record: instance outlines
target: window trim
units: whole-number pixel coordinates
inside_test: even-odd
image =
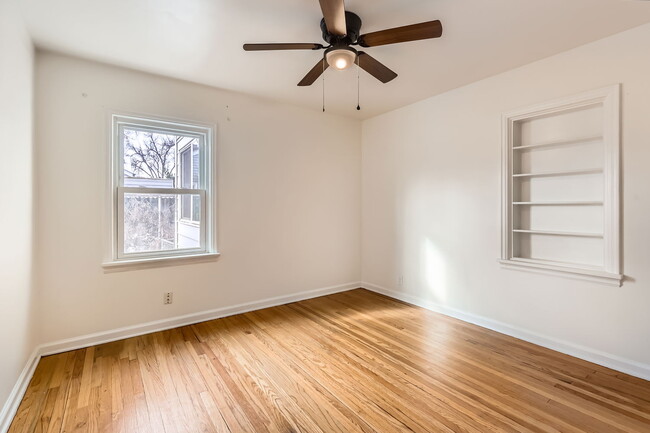
[[[107,116],[109,125],[108,161],[107,222],[106,246],[105,258],[102,266],[106,269],[137,268],[155,266],[163,266],[173,263],[186,263],[197,259],[214,258],[220,256],[217,249],[216,160],[215,125],[147,115],[110,111]],[[127,192],[165,194],[192,194],[201,196],[201,212],[205,217],[201,223],[200,236],[201,247],[141,253],[123,253],[123,240],[120,235],[123,231],[123,195]],[[198,138],[203,150],[200,154],[199,173],[202,189],[124,187],[123,146],[120,139],[124,127],[142,131],[155,132],[164,132]]]
[[[577,95],[505,113],[502,117],[502,166],[501,170],[502,184],[501,188],[502,206],[501,218],[502,228],[501,257],[499,261],[504,267],[598,282],[611,285],[620,286],[624,278],[621,272],[620,253],[620,90],[620,84],[609,86]],[[512,215],[513,211],[512,173],[514,128],[515,123],[519,121],[591,106],[601,104],[604,110],[603,137],[605,156],[603,171],[604,179],[604,195],[603,199],[604,215],[604,266],[596,268],[585,266],[513,257]]]

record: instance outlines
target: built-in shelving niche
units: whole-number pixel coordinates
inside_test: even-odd
[[[620,285],[619,239],[619,85],[557,101],[504,114],[503,173],[503,241],[501,264],[542,272],[561,273],[580,278]]]

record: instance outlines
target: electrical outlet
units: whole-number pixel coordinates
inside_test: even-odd
[[[170,304],[172,304],[173,300],[173,292],[166,292],[164,295],[164,302],[163,302],[165,305]]]

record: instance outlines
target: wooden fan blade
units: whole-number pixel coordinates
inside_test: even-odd
[[[298,84],[298,86],[309,86],[315,82],[329,66],[325,59],[321,59],[307,74]]]
[[[246,51],[255,51],[278,50],[318,50],[324,48],[323,45],[314,43],[254,43],[252,44],[248,43],[243,45],[243,49]]]
[[[437,38],[442,35],[442,23],[438,20],[389,29],[370,33],[362,35],[358,38],[357,43],[363,47],[373,47],[390,44],[426,39]]]
[[[396,73],[366,53],[364,52],[358,52],[358,63],[360,67],[383,83],[386,83],[392,80],[398,76]]]
[[[319,0],[326,26],[328,31],[332,34],[340,36],[345,36],[347,33],[347,28],[345,14],[345,9],[344,0]]]

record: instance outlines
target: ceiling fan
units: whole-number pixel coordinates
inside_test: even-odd
[[[367,48],[390,44],[426,39],[437,38],[442,35],[442,28],[441,21],[437,20],[379,31],[361,35],[360,30],[362,22],[359,16],[349,11],[345,11],[344,0],[319,0],[321,9],[324,17],[320,24],[324,41],[330,44],[326,46],[316,43],[280,43],[244,44],[243,49],[247,51],[282,50],[325,50],[324,56],[307,74],[298,84],[298,86],[310,86],[330,66],[337,70],[344,70],[356,63],[360,67],[383,83],[387,83],[397,77],[396,73],[363,51],[359,51],[351,46]]]

